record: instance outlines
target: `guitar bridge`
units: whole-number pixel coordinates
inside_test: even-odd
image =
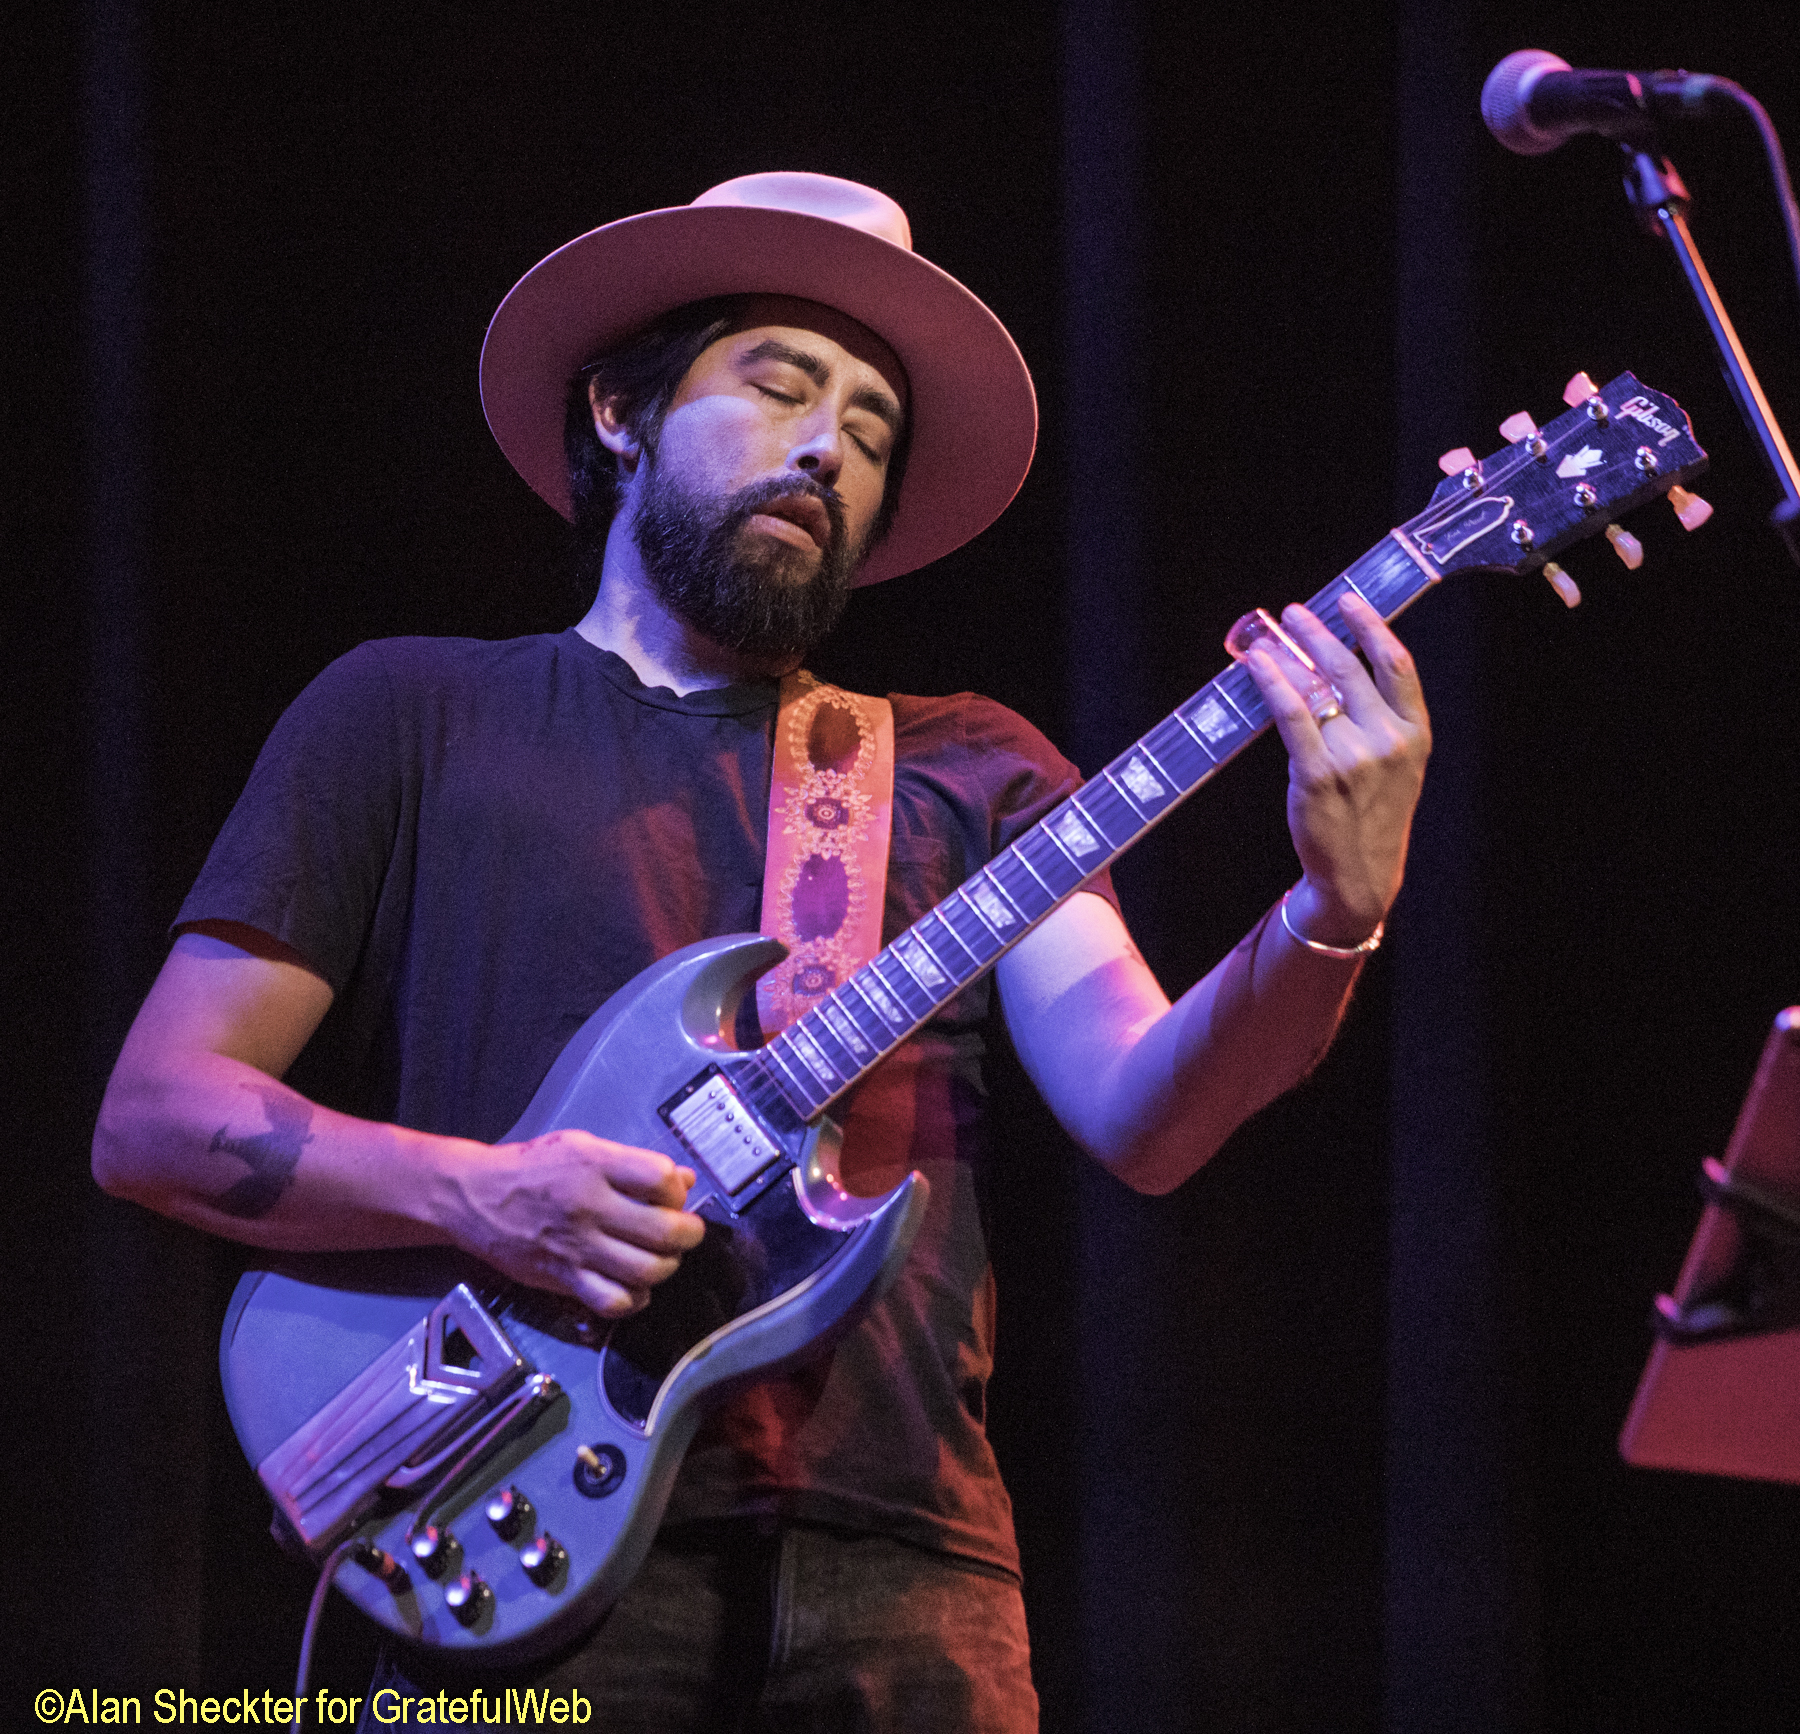
[[[407,1489],[433,1473],[460,1448],[471,1431],[534,1371],[465,1284],[460,1284],[256,1467],[260,1480],[289,1526],[315,1558],[337,1543],[376,1502],[384,1489]]]

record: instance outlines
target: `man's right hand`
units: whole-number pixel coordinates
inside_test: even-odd
[[[103,1188],[211,1232],[264,1248],[299,1251],[360,1250],[452,1243],[516,1280],[569,1295],[606,1317],[635,1312],[703,1236],[702,1219],[680,1209],[694,1176],[664,1155],[567,1129],[499,1147],[360,1119],[317,1106],[280,1082],[333,1001],[330,986],[292,950],[252,929],[208,923],[179,939],[137,1017],[108,1086],[94,1140],[94,1173]]]
[[[550,1131],[525,1142],[494,1146],[455,1161],[444,1174],[453,1191],[440,1214],[458,1245],[518,1282],[571,1295],[603,1317],[620,1317],[638,1310],[647,1303],[651,1287],[673,1275],[682,1254],[700,1244],[703,1219],[681,1208],[695,1175],[660,1153],[612,1142],[577,1129]]]

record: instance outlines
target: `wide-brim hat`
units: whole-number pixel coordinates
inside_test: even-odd
[[[1025,361],[996,315],[959,282],[912,251],[909,224],[898,203],[870,187],[815,173],[770,173],[742,177],[712,188],[688,206],[654,210],[591,230],[541,260],[508,292],[489,326],[481,356],[480,385],[487,420],[505,455],[529,485],[565,517],[572,517],[564,428],[569,383],[586,364],[666,312],[689,302],[722,295],[777,294],[817,301],[849,315],[884,339],[908,374],[911,447],[892,528],[858,568],[857,584],[872,583],[916,569],[960,546],[990,524],[1014,497],[1030,465],[1036,439],[1037,403]]]

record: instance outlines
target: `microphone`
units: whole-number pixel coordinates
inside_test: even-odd
[[[1647,144],[1658,119],[1699,117],[1723,111],[1736,87],[1727,79],[1681,71],[1630,72],[1572,69],[1565,60],[1544,50],[1524,49],[1509,55],[1495,66],[1482,87],[1481,110],[1485,124],[1501,144],[1520,155],[1547,154],[1578,133],[1593,133],[1639,145]]]

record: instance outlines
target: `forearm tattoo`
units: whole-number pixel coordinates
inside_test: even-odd
[[[311,1104],[278,1088],[251,1088],[262,1100],[270,1128],[265,1133],[234,1135],[221,1125],[208,1147],[210,1152],[226,1152],[244,1162],[251,1171],[224,1191],[209,1197],[207,1201],[228,1216],[245,1220],[259,1219],[270,1212],[291,1183],[303,1146],[310,1141]]]

